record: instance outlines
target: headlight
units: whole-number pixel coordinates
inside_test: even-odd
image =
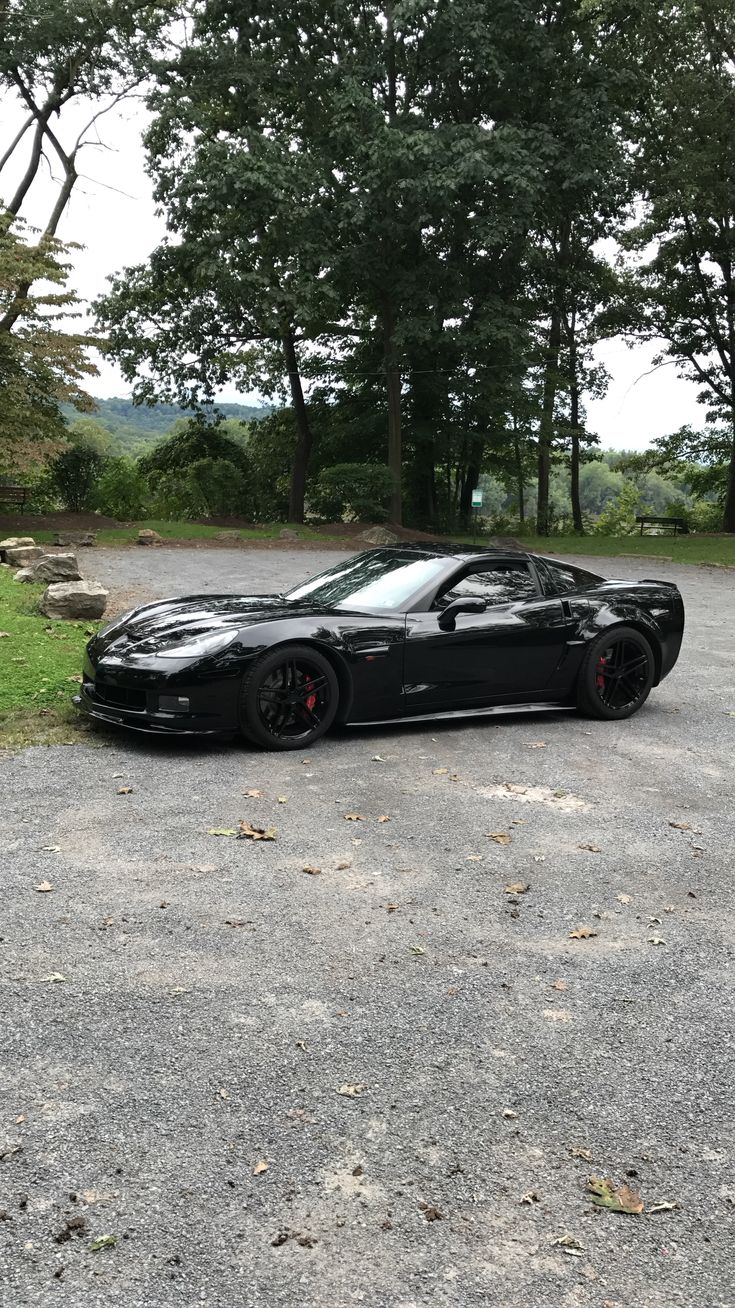
[[[157,657],[172,658],[195,658],[213,654],[225,649],[238,638],[238,631],[229,630],[217,632],[206,632],[185,640],[182,644],[155,651]]]

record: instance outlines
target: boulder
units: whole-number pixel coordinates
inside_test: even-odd
[[[289,528],[284,528],[279,533],[279,538],[283,540],[294,541],[298,541],[300,538],[299,533]]]
[[[52,583],[81,580],[81,574],[78,567],[76,555],[72,553],[59,553],[51,555],[45,555],[32,565],[33,579],[37,582]]]
[[[358,539],[367,543],[375,545],[393,545],[399,543],[399,537],[387,528],[382,526],[376,526],[359,535]]]
[[[96,582],[88,581],[74,581],[76,582],[58,583],[49,585],[42,596],[39,607],[42,613],[51,619],[95,619],[101,617],[105,611],[109,592]]]
[[[0,552],[9,549],[35,545],[35,540],[31,537],[8,537],[0,542]]]
[[[137,541],[137,545],[148,546],[163,545],[162,537],[156,532],[150,529],[141,529],[138,534]]]
[[[74,546],[91,547],[96,545],[96,532],[72,531],[57,531],[54,536],[54,544],[57,546]]]
[[[33,567],[28,567],[26,568],[21,568],[13,573],[13,580],[17,582],[26,583],[31,583],[35,580]]]
[[[37,560],[44,556],[45,552],[41,546],[26,546],[12,547],[5,550],[5,559],[12,567],[21,568],[31,567]]]

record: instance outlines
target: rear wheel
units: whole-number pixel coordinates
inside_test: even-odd
[[[240,723],[243,734],[250,740],[265,749],[278,750],[301,749],[308,747],[328,730],[335,718],[338,706],[338,682],[333,667],[325,657],[310,646],[283,646],[258,661],[244,678],[240,699]]]
[[[652,647],[646,637],[634,628],[618,627],[599,637],[588,650],[578,681],[578,706],[580,711],[591,717],[610,720],[624,719],[635,713],[647,699],[654,679],[655,665]]]

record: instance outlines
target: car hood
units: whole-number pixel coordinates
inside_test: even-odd
[[[182,597],[143,606],[115,619],[90,642],[89,651],[94,658],[162,654],[205,634],[237,629],[268,621],[325,612],[316,607],[286,600],[277,595],[240,596],[208,594]]]

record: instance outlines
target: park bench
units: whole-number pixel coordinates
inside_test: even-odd
[[[643,536],[645,527],[650,526],[662,529],[664,531],[669,531],[676,535],[677,533],[688,534],[688,525],[685,519],[676,517],[641,515],[636,517],[636,523],[640,524],[640,535]]]
[[[0,503],[5,504],[10,504],[20,508],[21,512],[23,512],[27,503],[31,502],[31,491],[29,487],[13,485],[0,485]]]

